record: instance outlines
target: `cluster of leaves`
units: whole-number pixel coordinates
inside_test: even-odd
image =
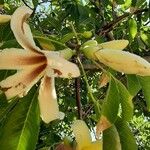
[[[81,75],[79,88],[82,107],[80,111],[76,101],[76,96],[78,89],[74,87],[77,86],[74,80],[64,79],[66,80],[57,79],[56,84],[57,94],[61,111],[65,112],[65,117],[63,121],[59,121],[57,120],[47,125],[42,122],[39,117],[39,112],[37,96],[38,89],[38,85],[32,88],[28,95],[20,99],[16,97],[12,102],[7,102],[4,94],[0,92],[0,144],[2,149],[9,150],[22,150],[45,149],[49,148],[54,149],[57,144],[61,143],[65,136],[69,136],[73,140],[72,132],[70,126],[74,119],[78,118],[78,112],[82,111],[82,116],[92,131],[99,119],[100,115],[106,117],[112,125],[111,127],[104,131],[103,139],[104,143],[104,150],[117,150],[120,148],[119,143],[121,143],[121,148],[124,150],[149,149],[150,145],[148,141],[149,138],[150,126],[148,122],[150,115],[149,111],[150,107],[150,95],[149,91],[150,87],[150,77],[140,77],[133,75],[125,75],[108,70],[114,75],[110,80],[109,86],[105,86],[101,89],[99,85],[100,76],[102,73],[100,69],[93,67],[93,63],[82,55],[78,54],[81,58],[82,63],[84,67],[87,78],[86,83],[84,74]],[[115,39],[125,39],[129,40],[128,51],[138,54],[144,57],[149,56],[150,44],[150,29],[149,25],[150,21],[150,10],[148,1],[144,0],[58,0],[47,1],[49,0],[28,0],[24,1],[18,0],[5,0],[0,2],[1,6],[0,11],[1,13],[12,14],[16,8],[24,3],[35,10],[30,21],[30,23],[37,45],[43,49],[52,50],[61,50],[68,46],[73,49],[78,51],[77,40],[71,26],[73,25],[81,42],[81,44],[92,38],[96,39],[100,43]],[[0,49],[16,47],[20,47],[15,39],[8,23],[0,25]],[[15,73],[14,71],[6,71],[0,70],[0,81],[4,79],[8,76]],[[87,81],[91,87],[91,91],[95,101],[94,101],[89,92]],[[130,123],[131,131],[127,122],[132,118],[134,112],[134,117]],[[134,109],[133,111],[132,99],[133,97]],[[76,62],[76,57],[71,60]],[[137,138],[135,143],[134,135]]]

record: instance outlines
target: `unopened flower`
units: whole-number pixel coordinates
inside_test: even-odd
[[[115,41],[105,42],[107,43],[98,44],[94,46],[84,46],[82,50],[85,55],[89,58],[95,60],[97,60],[111,68],[117,71],[126,73],[127,74],[136,74],[142,76],[150,76],[150,63],[146,61],[146,60],[139,56],[122,50],[127,46],[128,42],[127,40],[113,40]],[[86,45],[86,44],[87,43],[83,44]]]
[[[102,150],[102,142],[103,141],[99,140],[92,142],[92,138],[90,134],[90,132],[87,126],[84,121],[80,120],[76,120],[76,122],[75,120],[72,126],[73,132],[74,133],[77,144],[77,150]]]
[[[42,80],[39,91],[39,102],[41,114],[42,119],[47,123],[55,119],[63,117],[58,108],[57,99],[54,82],[54,77],[64,77],[62,78],[78,77],[80,74],[78,67],[74,64],[68,61],[63,58],[61,53],[57,52],[42,50],[35,45],[30,28],[26,21],[28,17],[32,14],[32,10],[25,6],[22,6],[15,11],[11,18],[11,28],[18,42],[24,49],[19,49],[15,48],[5,49],[0,52],[0,69],[12,69],[17,70],[17,73],[11,76],[0,82],[0,87],[5,93],[7,98],[10,99],[16,96],[25,96],[32,86],[38,82],[42,77]]]

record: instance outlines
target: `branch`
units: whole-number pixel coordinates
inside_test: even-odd
[[[131,15],[136,15],[144,12],[148,12],[149,10],[150,9],[146,8],[141,10],[136,10],[135,12],[131,13],[126,13],[121,16],[117,17],[117,19],[113,21],[110,22],[102,27],[97,33],[99,35],[104,35],[113,30],[113,29],[118,23]]]
[[[76,78],[78,79],[75,79],[75,83],[76,95],[76,102],[78,110],[78,113],[79,119],[82,119],[82,113],[81,102],[80,89],[80,78]]]
[[[35,10],[33,8],[29,6],[25,0],[22,0],[23,3],[32,10]]]

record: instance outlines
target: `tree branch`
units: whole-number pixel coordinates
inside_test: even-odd
[[[25,0],[22,0],[23,3],[32,10],[35,10],[33,8],[29,6]]]
[[[78,113],[79,119],[82,119],[82,112],[81,101],[80,88],[80,78],[76,78],[78,79],[75,79],[75,83],[76,95],[76,102],[78,110]]]
[[[108,23],[101,28],[97,33],[99,35],[105,35],[114,29],[115,26],[123,20],[131,15],[134,15],[139,14],[144,12],[148,12],[150,10],[147,8],[143,9],[134,11],[136,12],[130,13],[126,13],[121,16],[117,17],[118,18]]]

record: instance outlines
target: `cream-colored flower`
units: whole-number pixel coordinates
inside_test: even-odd
[[[75,120],[72,126],[73,132],[74,133],[77,144],[77,150],[102,150],[102,142],[103,141],[99,140],[92,142],[92,140],[89,129],[88,128],[84,121],[80,120],[76,120],[76,122]]]
[[[128,41],[126,40],[115,40],[113,41],[107,42],[100,44],[96,44],[91,46],[91,42],[90,40],[90,45],[88,45],[88,42],[84,43],[84,47],[82,49],[83,53],[89,58],[95,60],[97,60],[106,65],[117,71],[122,72],[128,74],[136,74],[142,76],[150,76],[150,63],[146,61],[146,60],[139,56],[125,51],[121,51],[128,45]],[[93,41],[92,43],[94,43]]]
[[[22,6],[15,11],[11,18],[11,28],[18,42],[24,49],[19,49],[15,48],[5,49],[0,52],[0,69],[12,69],[17,70],[17,73],[11,76],[0,82],[0,87],[5,93],[7,98],[10,99],[16,96],[22,96],[26,95],[33,85],[36,84],[42,77],[42,81],[40,86],[39,95],[39,102],[41,114],[42,119],[47,123],[55,119],[63,117],[59,111],[56,94],[54,82],[54,77],[64,77],[62,78],[78,77],[80,74],[78,67],[74,64],[68,61],[63,58],[61,53],[57,52],[42,50],[35,45],[30,28],[26,21],[29,16],[31,15],[32,11],[27,6]]]

